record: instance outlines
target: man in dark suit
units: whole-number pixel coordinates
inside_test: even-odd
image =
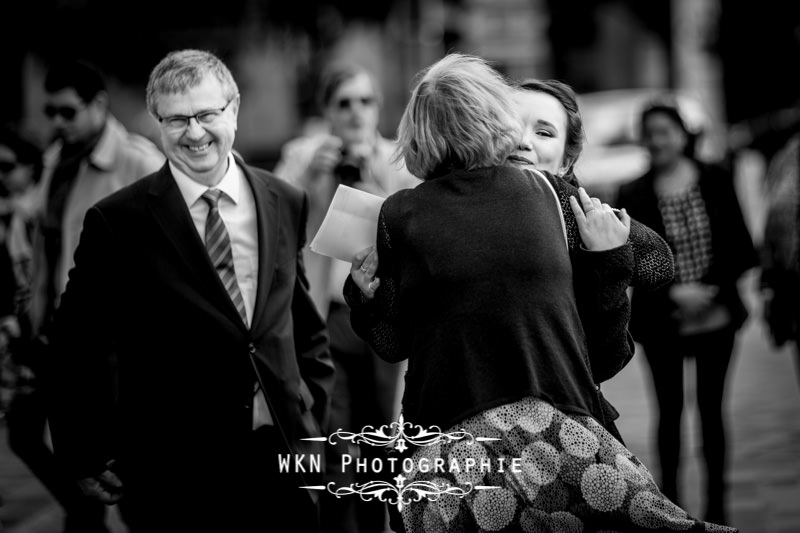
[[[107,503],[119,502],[122,514],[132,531],[272,531],[271,524],[289,521],[292,531],[318,530],[317,493],[300,487],[319,484],[322,444],[301,439],[324,435],[333,377],[326,327],[311,301],[302,262],[307,206],[304,193],[269,173],[248,166],[232,151],[240,99],[231,71],[215,56],[204,51],[184,50],[168,54],[152,71],[147,89],[147,108],[158,121],[167,162],[160,170],[94,205],[87,213],[73,269],[55,321],[52,369],[55,413],[52,425],[54,451],[70,466],[84,491]],[[290,471],[278,471],[279,457],[292,457]]]

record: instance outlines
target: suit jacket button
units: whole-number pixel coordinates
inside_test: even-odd
[[[252,343],[250,343],[248,347],[249,353],[251,354],[255,354],[256,352],[256,348],[254,344]]]

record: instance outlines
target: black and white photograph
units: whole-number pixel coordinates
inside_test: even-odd
[[[798,533],[800,523],[800,3],[777,0],[414,0],[356,1],[8,0],[0,8],[0,286],[0,531],[4,533],[578,533],[633,532]]]

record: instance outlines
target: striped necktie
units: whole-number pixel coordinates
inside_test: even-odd
[[[236,278],[229,235],[219,213],[218,204],[223,192],[216,189],[209,189],[201,195],[209,207],[206,223],[205,236],[205,244],[211,260],[231,299],[245,324],[248,324],[244,301]],[[253,421],[253,429],[265,425],[273,425],[273,420],[266,401],[265,395],[261,393],[258,381],[254,384]]]
[[[208,205],[209,209],[206,222],[205,233],[205,244],[210,258],[217,272],[231,299],[245,324],[248,324],[244,301],[235,275],[232,250],[229,236],[219,212],[218,204],[223,192],[216,189],[209,189],[201,196]]]

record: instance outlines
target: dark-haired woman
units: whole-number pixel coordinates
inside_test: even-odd
[[[676,503],[680,501],[678,474],[681,442],[681,418],[684,396],[684,361],[694,358],[697,378],[697,402],[700,414],[705,465],[705,517],[709,520],[724,523],[726,519],[726,442],[723,412],[725,385],[737,333],[748,315],[737,288],[737,282],[747,270],[757,265],[757,256],[736,195],[732,174],[719,166],[703,163],[694,157],[695,134],[689,130],[678,106],[668,100],[655,102],[647,106],[641,116],[642,142],[651,155],[650,168],[645,175],[621,188],[618,202],[640,221],[657,232],[670,244],[675,258],[675,274],[673,282],[654,292],[633,291],[630,329],[636,341],[642,344],[651,370],[658,407],[657,441],[662,491]]]

